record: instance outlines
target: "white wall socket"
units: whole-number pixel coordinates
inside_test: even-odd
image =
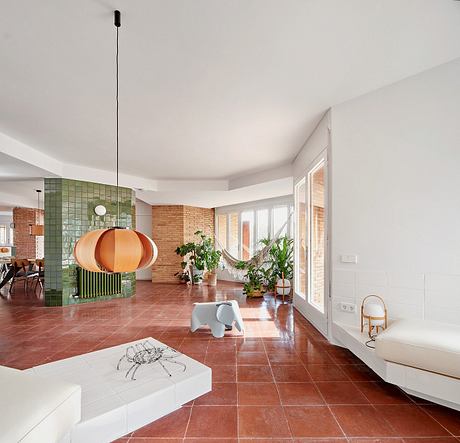
[[[352,303],[340,302],[339,305],[340,310],[344,312],[353,313],[357,312],[356,311],[356,305]]]
[[[350,263],[357,264],[358,262],[358,257],[357,255],[349,254],[344,254],[346,255],[341,255],[340,258],[342,263]]]

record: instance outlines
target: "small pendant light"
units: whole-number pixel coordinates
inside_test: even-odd
[[[123,272],[133,272],[137,270],[150,267],[156,261],[158,253],[157,247],[151,238],[137,231],[126,228],[116,226],[111,228],[91,231],[82,236],[74,246],[74,256],[78,264],[83,268],[89,271],[96,272],[116,273]],[[119,138],[119,132],[118,67],[118,32],[121,25],[121,14],[117,9],[114,13],[114,24],[116,28],[116,176],[117,198],[117,223],[119,223]]]
[[[36,190],[37,194],[37,203],[38,211],[36,215],[35,220],[36,223],[34,225],[30,225],[30,235],[35,236],[43,236],[44,234],[44,226],[41,222],[40,203],[40,195],[42,191],[38,189]]]

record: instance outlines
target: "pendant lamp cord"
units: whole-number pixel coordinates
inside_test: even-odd
[[[121,224],[120,223],[119,196],[119,60],[119,27],[115,23],[116,29],[116,184],[117,192],[116,196],[117,200],[117,225]]]

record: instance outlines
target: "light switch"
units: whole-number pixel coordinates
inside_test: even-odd
[[[341,262],[344,263],[350,263],[357,264],[358,262],[358,256],[356,255],[341,255]]]

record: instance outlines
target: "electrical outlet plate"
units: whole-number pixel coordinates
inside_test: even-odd
[[[340,302],[339,307],[339,309],[343,312],[351,313],[355,313],[356,311],[356,305],[352,303],[342,302]]]
[[[348,254],[344,255],[341,255],[341,262],[344,263],[348,263],[357,264],[358,262],[358,256],[356,255],[350,254],[346,255]]]

